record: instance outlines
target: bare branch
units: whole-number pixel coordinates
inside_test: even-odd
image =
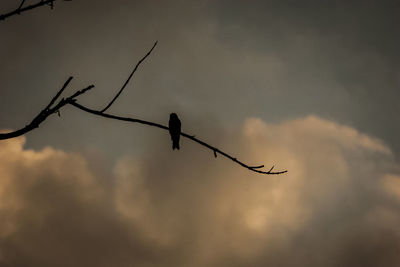
[[[16,15],[20,15],[19,14],[45,5],[49,5],[52,9],[53,8],[54,2],[58,0],[41,0],[41,1],[36,3],[22,8],[23,4],[24,4],[25,0],[23,0],[17,9],[8,13],[7,13],[0,15],[0,20],[4,20],[9,17]]]
[[[73,77],[69,77],[63,86],[51,100],[47,106],[34,118],[30,124],[19,130],[7,133],[0,133],[0,140],[10,139],[27,133],[38,127],[48,117],[53,114],[59,114],[59,110],[68,104],[69,104],[83,111],[99,116],[110,119],[138,123],[163,129],[169,131],[168,127],[160,124],[139,119],[118,116],[91,109],[76,103],[76,98],[82,95],[95,86],[91,85],[83,89],[77,91],[69,97],[60,99],[57,104],[53,106],[53,105],[57,100],[69,84]],[[251,166],[244,163],[217,148],[206,143],[198,139],[193,135],[191,135],[181,132],[181,136],[189,139],[213,151],[215,157],[217,157],[217,153],[231,160],[241,166],[251,171],[263,174],[274,175],[282,174],[287,172],[287,170],[275,172],[272,172],[274,166],[268,171],[258,170],[264,167],[264,165],[256,166]]]
[[[59,114],[59,110],[66,105],[71,103],[75,101],[75,98],[83,94],[94,87],[93,84],[87,87],[74,93],[74,94],[67,98],[63,98],[53,107],[51,107],[59,97],[71,81],[73,77],[69,77],[62,87],[57,93],[55,97],[53,97],[49,104],[26,126],[18,130],[12,132],[6,133],[0,133],[0,140],[3,140],[17,137],[25,134],[39,127],[39,125],[51,115],[57,113],[55,114]]]
[[[240,161],[226,153],[198,139],[191,135],[181,132],[181,136],[189,139],[213,151],[215,156],[218,153],[227,158],[233,161],[241,166],[250,170],[251,171],[263,174],[275,175],[282,174],[287,172],[287,170],[275,172],[272,172],[273,167],[268,171],[257,170],[263,167],[263,165],[254,167],[252,167]],[[138,123],[160,128],[168,131],[169,129],[168,127],[160,124],[148,121],[133,118],[116,116],[117,115],[108,114],[101,111],[94,110],[81,105],[74,101],[69,103],[79,109],[86,112],[99,116],[111,119],[130,122],[134,123]]]
[[[111,107],[114,102],[120,95],[126,86],[129,82],[133,75],[136,71],[141,63],[149,56],[155,47],[157,45],[158,41],[156,41],[153,46],[142,59],[138,61],[138,62],[131,73],[128,78],[123,85],[119,91],[115,96],[109,103],[106,107],[101,110],[100,112],[104,112],[109,108]]]

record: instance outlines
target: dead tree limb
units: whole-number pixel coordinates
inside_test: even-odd
[[[51,9],[53,8],[55,0],[42,0],[34,4],[25,7],[21,7],[24,5],[25,0],[22,0],[18,8],[10,12],[0,15],[0,21],[15,15],[18,15],[24,12],[37,8],[42,6],[49,5]]]
[[[94,85],[91,85],[83,89],[77,91],[69,97],[61,99],[54,105],[69,84],[73,77],[69,77],[62,87],[43,110],[27,125],[23,128],[9,133],[0,133],[0,140],[10,139],[27,133],[38,127],[45,120],[51,115],[57,113],[59,114],[59,110],[68,104],[73,106],[78,109],[91,114],[102,117],[115,120],[131,122],[132,123],[138,123],[159,128],[164,130],[169,131],[168,127],[160,124],[140,119],[117,116],[103,112],[109,108],[120,95],[139,66],[150,54],[158,43],[156,41],[153,46],[143,58],[139,61],[122,87],[106,107],[101,110],[94,110],[79,104],[76,102],[78,97],[94,87]],[[264,167],[264,165],[256,166],[251,166],[244,163],[236,158],[209,144],[197,138],[193,135],[191,135],[181,132],[180,135],[193,141],[211,150],[216,158],[218,153],[219,154],[231,160],[237,164],[251,171],[258,173],[272,175],[279,175],[287,172],[287,170],[274,172],[272,171],[274,166],[267,171],[259,170]]]
[[[7,133],[0,133],[0,140],[4,140],[14,138],[25,134],[35,129],[52,114],[58,113],[60,109],[69,104],[76,108],[88,113],[105,118],[134,123],[138,123],[159,128],[164,130],[169,131],[168,127],[160,124],[144,120],[134,118],[124,117],[108,114],[101,111],[94,110],[79,104],[76,102],[78,97],[94,87],[94,85],[90,85],[83,89],[77,91],[68,97],[60,99],[54,106],[54,104],[69,84],[73,77],[71,76],[66,81],[63,86],[51,100],[47,106],[26,126],[18,130]],[[197,138],[193,135],[181,132],[181,136],[189,139],[211,150],[216,157],[217,153],[231,160],[241,166],[251,171],[263,174],[274,175],[282,174],[287,172],[287,170],[275,172],[272,171],[274,166],[268,171],[258,170],[264,167],[264,165],[256,166],[251,166],[244,163],[236,158],[209,144]]]
[[[69,104],[85,112],[98,116],[110,119],[134,123],[138,123],[159,128],[164,130],[169,131],[168,127],[160,124],[144,120],[134,118],[124,117],[108,114],[101,111],[94,110],[79,104],[76,102],[76,98],[94,87],[93,84],[81,90],[77,91],[72,95],[66,98],[62,98],[54,107],[51,107],[68,85],[72,78],[70,77],[56,95],[44,109],[34,118],[30,124],[19,130],[7,133],[0,133],[0,140],[10,139],[24,134],[36,128],[49,116],[58,112],[63,107],[68,104]],[[189,139],[213,151],[214,155],[219,154],[231,160],[241,166],[251,171],[263,174],[274,175],[282,174],[287,172],[287,170],[275,172],[272,171],[274,166],[268,171],[258,170],[264,167],[264,165],[256,166],[251,166],[244,163],[236,158],[209,144],[193,136],[183,132],[181,132],[181,136]]]

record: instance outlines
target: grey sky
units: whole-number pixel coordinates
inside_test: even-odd
[[[70,75],[75,76],[67,93],[94,83],[96,88],[79,99],[80,103],[95,108],[103,108],[121,86],[138,60],[159,40],[158,45],[109,112],[118,115],[136,117],[167,124],[170,112],[178,113],[184,130],[248,162],[290,170],[287,174],[279,176],[255,175],[187,140],[182,140],[180,152],[172,151],[168,132],[153,128],[98,118],[70,107],[61,110],[61,118],[54,116],[24,137],[0,142],[0,266],[263,266],[399,266],[400,236],[400,167],[398,161],[400,150],[398,116],[399,112],[400,66],[399,4],[395,1],[141,1],[116,0],[112,1],[74,0],[56,2],[54,10],[43,7],[0,22],[0,129],[17,129],[27,124],[48,102]],[[17,7],[16,0],[2,0],[0,14]]]
[[[126,115],[135,115],[165,123],[170,111],[179,111],[189,126],[192,116],[207,118],[211,116],[224,123],[240,123],[244,118],[254,116],[275,122],[304,115],[314,114],[350,125],[385,140],[397,153],[400,147],[397,137],[400,133],[400,128],[393,120],[399,112],[398,98],[399,80],[399,45],[397,3],[385,1],[352,2],[344,1],[307,1],[301,4],[294,1],[176,1],[167,3],[160,1],[82,1],[58,3],[53,11],[43,8],[6,21],[1,25],[2,37],[7,42],[1,42],[2,80],[0,116],[3,127],[16,128],[25,124],[46,102],[70,74],[75,76],[74,88],[93,83],[98,87],[81,101],[96,107],[103,106],[125,79],[136,62],[151,46],[155,40],[159,40],[159,46],[141,68],[112,111]],[[131,148],[140,146],[140,139],[152,131],[139,126],[124,127],[119,124],[96,119],[73,111],[65,110],[61,121],[55,117],[45,124],[41,130],[30,134],[29,144],[37,148],[48,144],[70,150],[92,145],[103,152],[112,150],[115,155],[127,153]],[[5,1],[3,10],[11,9],[14,1]],[[122,138],[125,142],[108,144],[110,139]],[[95,133],[104,130],[103,136]]]

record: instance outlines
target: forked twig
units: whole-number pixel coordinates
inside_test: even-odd
[[[56,96],[52,98],[48,105],[41,111],[39,113],[29,124],[22,128],[18,130],[6,133],[0,133],[0,140],[4,140],[17,137],[25,134],[40,126],[41,123],[48,117],[53,114],[59,114],[59,110],[66,105],[76,101],[76,97],[77,97],[83,94],[94,87],[94,85],[91,85],[81,90],[76,91],[74,94],[66,98],[62,98],[56,105],[52,106],[71,81],[73,77],[69,77],[61,89],[57,92]]]

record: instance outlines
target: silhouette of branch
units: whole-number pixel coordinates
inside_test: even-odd
[[[156,41],[153,46],[142,59],[138,61],[138,62],[131,73],[128,78],[123,85],[119,91],[115,96],[109,103],[106,107],[101,110],[101,112],[104,112],[111,107],[111,106],[114,102],[120,95],[126,86],[129,82],[133,75],[136,71],[141,63],[149,56],[155,47],[157,45],[158,41]]]
[[[53,10],[54,2],[58,0],[41,0],[41,1],[31,5],[24,7],[22,7],[25,2],[25,0],[23,0],[20,4],[18,8],[11,12],[0,15],[0,20],[5,20],[5,19],[15,15],[18,15],[29,10],[31,10],[45,5],[49,5]],[[63,0],[65,1],[67,0]]]
[[[0,133],[0,140],[11,139],[27,133],[39,127],[39,125],[51,115],[57,113],[59,114],[59,110],[68,104],[69,104],[85,112],[106,118],[116,120],[142,124],[159,128],[164,130],[169,131],[168,127],[160,124],[135,118],[123,117],[105,113],[101,111],[91,109],[77,103],[76,101],[78,97],[94,87],[94,85],[90,85],[83,89],[77,91],[69,97],[61,99],[54,105],[73,78],[71,75],[66,81],[62,87],[43,110],[26,126],[18,130],[7,133]],[[209,144],[196,138],[194,135],[190,135],[183,132],[180,135],[193,141],[213,151],[215,157],[219,154],[231,160],[241,166],[251,171],[263,174],[274,175],[282,174],[287,172],[287,170],[275,172],[272,171],[274,166],[268,171],[258,170],[264,167],[264,165],[256,166],[250,166],[240,161],[236,158]]]
[[[204,146],[213,151],[214,155],[219,154],[233,161],[241,166],[250,170],[251,171],[263,174],[274,175],[282,174],[287,172],[287,170],[275,172],[272,172],[274,166],[268,171],[263,171],[258,169],[265,167],[264,165],[252,167],[240,161],[228,154],[215,147],[208,144],[198,139],[191,135],[181,132],[181,136],[189,139],[203,146]],[[111,119],[130,122],[134,123],[138,123],[160,128],[169,131],[168,127],[160,124],[144,120],[126,117],[122,117],[110,114],[104,113],[104,112],[91,109],[79,104],[75,101],[73,101],[68,103],[79,109],[86,112],[99,116],[106,118]]]
[[[77,91],[72,95],[66,98],[59,100],[57,104],[53,106],[53,105],[59,97],[69,84],[73,77],[69,77],[63,86],[51,100],[47,106],[26,126],[18,130],[12,132],[6,133],[0,133],[0,140],[3,140],[17,137],[27,133],[39,127],[39,125],[51,115],[56,113],[59,114],[59,110],[66,105],[76,101],[76,97],[77,97],[83,94],[95,86],[91,85],[83,89]]]

